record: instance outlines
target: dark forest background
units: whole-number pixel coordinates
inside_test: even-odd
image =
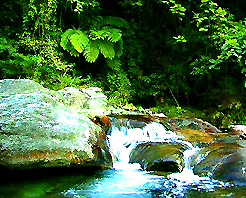
[[[226,128],[234,123],[245,124],[246,120],[245,110],[246,38],[246,22],[245,1],[177,0],[127,0],[121,1],[109,0],[10,0],[2,2],[0,10],[0,79],[9,78],[29,78],[50,89],[57,90],[67,86],[84,87],[96,86],[101,87],[111,102],[122,107],[133,108],[149,108],[154,112],[162,112],[171,117],[179,116],[184,117],[196,116],[204,119],[221,128]]]

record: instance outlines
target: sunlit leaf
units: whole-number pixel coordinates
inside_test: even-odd
[[[89,62],[95,62],[99,54],[98,43],[98,41],[94,41],[90,40],[88,44],[85,48],[83,54],[85,57],[85,59]]]

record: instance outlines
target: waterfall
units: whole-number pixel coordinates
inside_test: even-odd
[[[113,124],[111,132],[108,136],[110,148],[116,157],[117,160],[114,164],[114,168],[117,170],[128,170],[132,171],[140,168],[140,164],[129,164],[129,157],[131,150],[141,143],[148,142],[155,142],[178,143],[184,145],[186,149],[183,153],[184,163],[184,167],[181,173],[172,173],[167,177],[174,182],[176,186],[179,186],[182,190],[185,186],[196,185],[200,185],[204,186],[204,182],[206,184],[206,188],[209,190],[213,189],[217,185],[226,185],[216,180],[212,180],[208,177],[200,177],[193,173],[193,168],[191,165],[191,160],[194,155],[200,150],[198,147],[194,147],[190,142],[186,141],[180,136],[171,131],[166,130],[162,124],[155,122],[153,122],[148,124],[141,128],[136,128],[129,126],[125,126],[117,127]],[[177,191],[177,193],[181,193],[181,191]]]
[[[126,126],[116,127],[114,124],[112,127],[111,133],[112,134],[108,135],[110,149],[116,157],[116,161],[114,164],[114,168],[119,168],[120,166],[124,167],[128,165],[129,160],[129,156],[132,149],[138,145],[136,144],[147,142],[158,142],[179,143],[184,145],[188,149],[184,153],[184,165],[185,169],[191,169],[190,164],[190,158],[200,149],[193,147],[192,143],[182,140],[182,138],[171,131],[167,131],[162,124],[156,122],[152,122],[141,128],[133,128]]]
[[[98,178],[97,178],[88,184],[82,184],[76,187],[61,193],[65,197],[77,198],[82,197],[97,197],[102,198],[107,197],[111,198],[126,197],[177,197],[182,198],[187,196],[185,194],[187,189],[194,189],[197,191],[204,191],[208,192],[213,191],[213,188],[230,187],[231,185],[205,177],[199,177],[193,173],[191,162],[192,157],[199,151],[199,147],[194,147],[191,143],[184,140],[173,132],[172,131],[168,131],[159,123],[154,122],[147,124],[132,125],[129,120],[129,123],[118,123],[119,127],[117,127],[117,123],[113,123],[110,134],[107,135],[109,141],[108,143],[113,156],[115,156],[114,169],[112,170],[105,170],[100,173]],[[139,143],[152,142],[177,143],[181,144],[185,147],[185,151],[183,152],[184,162],[184,167],[182,173],[172,173],[166,177],[153,174],[147,171],[142,170],[139,164],[129,164],[129,154]],[[102,173],[103,177],[100,176]]]

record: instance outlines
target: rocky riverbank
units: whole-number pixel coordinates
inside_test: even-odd
[[[112,121],[118,128],[124,127],[141,129],[149,123],[156,122],[164,126],[166,131],[170,131],[181,137],[183,141],[191,143],[193,147],[199,148],[190,161],[192,167],[195,174],[241,185],[246,185],[246,148],[245,137],[246,131],[244,126],[232,126],[230,131],[224,133],[210,124],[202,120],[194,118],[190,119],[173,119],[163,116],[134,113],[110,106],[107,101],[106,97],[99,88],[79,89],[73,87],[69,87],[62,90],[52,91],[44,88],[40,85],[30,80],[26,79],[12,80],[6,79],[0,81],[0,147],[1,151],[0,156],[0,166],[5,168],[18,170],[48,167],[48,168],[69,167],[86,167],[111,168],[113,164],[113,159],[117,160],[109,147],[107,135],[110,133]],[[179,142],[168,143],[152,142],[139,142],[136,147],[132,149],[130,156],[130,162],[139,163],[144,170],[168,172],[181,172],[184,167],[184,162],[183,153],[187,150],[187,146]]]
[[[26,79],[12,80],[6,79],[0,81],[0,142],[1,153],[0,154],[0,165],[8,168],[25,169],[46,167],[95,166],[106,168],[112,166],[112,161],[106,141],[105,131],[98,125],[94,123],[92,117],[96,115],[102,116],[106,104],[106,96],[103,95],[98,88],[82,89],[68,88],[55,92],[44,88],[40,85],[30,80]]]

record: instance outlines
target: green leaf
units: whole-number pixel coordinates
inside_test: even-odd
[[[208,29],[204,28],[199,28],[199,31],[208,31]]]
[[[108,40],[113,41],[111,42],[116,42],[120,40],[122,35],[121,31],[122,32],[120,29],[112,28],[111,28],[107,31],[109,31],[108,34]]]
[[[104,23],[101,25],[113,25],[119,27],[127,27],[129,26],[127,21],[126,21],[123,19],[119,17],[107,16],[106,15],[103,19],[102,23]]]
[[[98,40],[100,41],[99,44],[99,48],[101,52],[104,56],[106,58],[108,58],[113,59],[115,56],[115,52],[113,46],[114,46],[113,43],[107,40]]]
[[[123,53],[123,41],[121,38],[119,41],[114,44],[115,56],[120,57]]]
[[[121,68],[121,64],[119,58],[115,57],[117,58],[115,58],[111,60],[112,59],[107,59],[108,66],[112,69],[116,70],[117,71],[121,71],[122,73]]]
[[[70,51],[74,48],[72,46],[69,38],[75,33],[75,30],[71,29],[69,29],[64,33],[62,34],[61,38],[61,42],[60,44],[63,49],[69,51]]]
[[[85,47],[83,55],[85,56],[86,61],[91,62],[95,62],[99,54],[98,43],[98,41],[93,41],[91,40],[87,43],[89,44]]]
[[[216,60],[212,59],[210,59],[209,62],[213,64],[217,63],[216,62]]]
[[[89,40],[87,36],[87,35],[82,32],[78,32],[76,33],[72,35],[71,34],[70,40],[75,49],[80,53],[82,53],[84,49],[88,44]]]
[[[241,73],[245,73],[246,72],[246,68],[243,68],[241,71]]]
[[[78,57],[79,55],[79,54],[75,49],[71,49],[73,50],[70,50],[70,54],[73,56]]]

